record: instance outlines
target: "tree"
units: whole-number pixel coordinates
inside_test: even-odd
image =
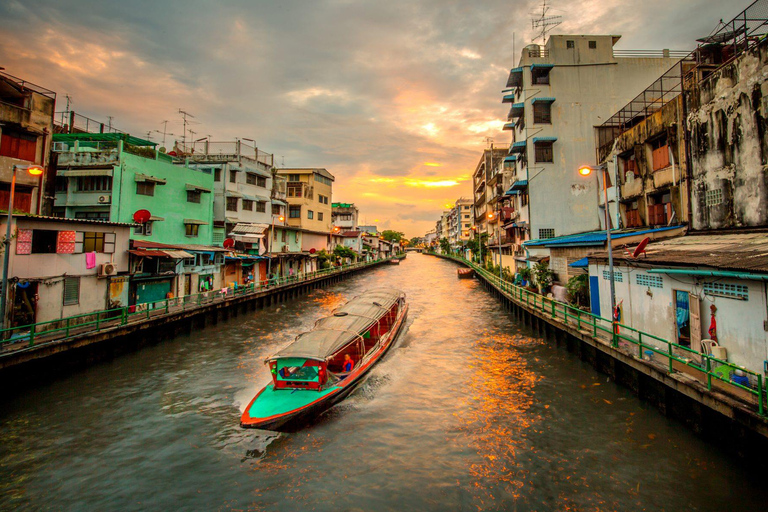
[[[342,245],[338,245],[334,248],[333,255],[338,257],[345,258],[356,259],[357,253],[350,248]]]
[[[381,233],[381,235],[384,239],[389,242],[400,242],[404,237],[404,233],[392,230],[386,230]]]
[[[414,237],[410,239],[409,244],[411,247],[415,247],[421,244],[422,244],[422,239],[418,237]]]
[[[444,254],[446,254],[450,253],[450,244],[447,238],[443,237],[439,241],[441,249]]]

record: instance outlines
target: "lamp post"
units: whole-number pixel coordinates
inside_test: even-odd
[[[607,189],[608,172],[606,162],[597,166],[581,166],[578,171],[580,175],[587,177],[594,171],[603,171],[603,184],[605,215],[605,222],[608,254],[609,266],[609,277],[610,289],[611,309],[610,313],[612,325],[612,341],[615,345],[616,319],[614,314],[616,306],[614,275],[613,253],[612,248],[608,198]]]
[[[3,241],[4,249],[3,258],[2,288],[0,292],[0,320],[4,329],[7,327],[6,313],[8,292],[7,294],[9,265],[11,230],[12,219],[17,171],[18,169],[25,170],[32,176],[39,176],[43,174],[44,170],[40,165],[14,165],[12,171],[12,179],[11,183],[5,239]]]
[[[269,249],[268,272],[267,281],[269,285],[269,280],[271,277],[271,266],[272,256],[273,240],[275,236],[275,217],[279,217],[278,218],[280,222],[284,222],[285,216],[272,214],[272,228],[269,237],[269,246],[268,251]]]

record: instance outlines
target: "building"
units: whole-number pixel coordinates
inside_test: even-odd
[[[361,225],[363,226],[358,226],[357,229],[366,233],[369,233],[378,236],[379,232],[377,226],[375,225]]]
[[[336,179],[325,168],[283,168],[277,170],[278,175],[287,176],[288,225],[310,231],[327,235],[331,233],[332,217],[332,209],[331,202],[333,181]]]
[[[473,200],[463,197],[456,200],[455,204],[450,211],[449,218],[449,241],[453,249],[457,249],[464,246],[473,236],[472,226],[474,225],[473,216]]]
[[[152,240],[170,244],[212,244],[214,174],[211,168],[196,168],[174,164],[174,157],[157,151],[154,143],[122,133],[70,133],[54,135],[54,150],[57,160],[55,216],[61,217],[133,223],[135,211],[144,210],[151,212],[149,221],[134,228],[131,237],[137,240]]]
[[[508,151],[507,147],[492,147],[484,149],[473,174],[473,211],[474,215],[473,222],[477,236],[484,235],[490,239],[498,225],[494,216],[494,208],[495,202],[499,196],[503,195],[502,184],[498,182],[498,175],[502,172],[504,159]]]
[[[177,147],[185,161],[189,162],[189,167],[214,175],[212,244],[220,245],[226,237],[234,239],[239,250],[258,254],[265,252],[266,248],[260,246],[254,235],[264,233],[273,220],[273,206],[272,202],[273,180],[272,171],[274,160],[273,155],[262,151],[240,140],[225,142],[210,142],[206,140],[197,142],[187,147]]]
[[[54,115],[56,94],[52,91],[0,71],[0,208],[7,210],[9,202],[9,195],[14,165],[28,166],[34,164],[41,166],[46,170],[42,176],[32,176],[25,172],[17,172],[13,210],[21,212],[50,214],[51,194],[48,185],[53,183],[54,170],[49,168],[49,159],[52,135],[54,130]]]
[[[511,190],[526,193],[513,198],[512,211],[519,212],[525,199],[528,212],[528,238],[540,239],[600,229],[597,195],[598,183],[594,177],[585,178],[578,174],[579,166],[594,162],[595,146],[593,127],[609,117],[676,63],[678,52],[622,52],[613,48],[620,37],[611,35],[554,35],[549,37],[545,46],[531,45],[524,47],[517,68],[511,69],[503,102],[511,104],[505,128],[513,134],[507,165],[514,166],[515,181]],[[483,191],[476,189],[476,223],[483,212],[477,201]]]
[[[363,238],[364,234],[362,231],[357,230],[353,231],[348,231],[342,232],[340,236],[343,238],[343,245],[348,248],[352,250],[359,255],[363,255],[364,243]]]
[[[358,220],[359,212],[357,207],[352,203],[332,203],[332,222],[333,226],[339,228],[340,231],[348,231],[358,229]]]
[[[16,234],[9,243],[9,278],[7,315],[12,327],[52,321],[61,318],[128,306],[129,238],[133,224],[81,219],[63,219],[30,215],[13,215],[11,228]],[[0,228],[5,233],[7,220],[3,216]]]

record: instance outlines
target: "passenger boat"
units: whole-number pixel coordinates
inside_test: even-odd
[[[395,289],[374,289],[354,298],[333,312],[331,316],[318,320],[311,331],[301,334],[289,345],[265,360],[273,379],[250,402],[241,417],[241,427],[271,430],[287,430],[299,426],[345,398],[392,346],[404,322],[408,308],[404,293]],[[344,371],[345,355],[352,359],[352,371]]]
[[[390,264],[399,265],[400,263],[400,259],[394,258],[389,261]]]
[[[457,271],[458,277],[459,279],[463,279],[472,278],[474,273],[473,269],[469,268],[458,268]]]

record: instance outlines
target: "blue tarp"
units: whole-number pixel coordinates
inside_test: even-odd
[[[587,268],[588,266],[588,259],[589,258],[585,257],[583,258],[578,260],[568,265],[571,267],[578,268]]]

